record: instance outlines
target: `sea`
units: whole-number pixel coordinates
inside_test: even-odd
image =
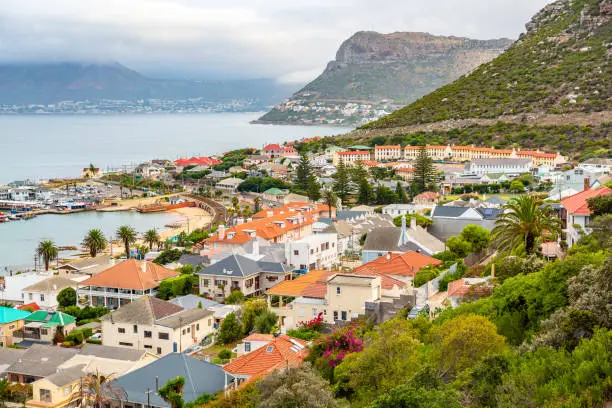
[[[174,160],[178,158],[214,154],[245,147],[261,147],[268,143],[289,141],[308,137],[341,134],[347,132],[349,128],[293,126],[255,125],[248,123],[260,117],[262,113],[212,113],[208,114],[78,115],[46,115],[0,116],[0,185],[13,181],[29,179],[35,181],[51,178],[79,176],[83,168],[92,164],[104,171],[132,166],[146,160],[157,159]],[[101,228],[109,238],[119,225],[131,225],[140,233],[154,227],[161,228],[176,221],[177,214],[143,214],[131,212],[113,212],[97,213],[92,212],[66,215],[43,215],[29,220],[0,223],[0,274],[34,267],[34,250],[42,239],[51,239],[61,246],[79,245],[86,231],[93,228]]]

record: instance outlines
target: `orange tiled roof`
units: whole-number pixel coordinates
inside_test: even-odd
[[[366,160],[361,162],[364,166],[369,167],[377,167],[380,163],[376,161]]]
[[[297,297],[303,296],[317,298],[324,298],[327,290],[327,279],[331,276],[340,272],[336,271],[313,270],[292,280],[284,281],[266,291],[266,294]]]
[[[375,146],[374,148],[375,150],[390,149],[397,149],[397,150],[401,149],[401,147],[398,143],[398,145],[387,145]]]
[[[414,173],[415,171],[414,169],[405,167],[401,167],[396,169],[396,172],[403,173]]]
[[[254,333],[250,335],[243,339],[243,341],[273,341],[274,339],[274,335],[270,334],[269,334]]]
[[[467,284],[463,278],[458,280],[449,282],[448,285],[448,296],[458,297],[462,297],[467,295],[471,291],[475,294],[481,295],[489,293],[489,288],[485,286],[479,285],[471,285]]]
[[[294,367],[301,365],[303,360],[308,354],[305,341],[293,338],[285,335],[281,335],[262,347],[249,353],[237,358],[224,366],[223,369],[230,374],[246,376],[250,379],[263,376],[278,368],[290,366]],[[296,348],[296,342],[300,346]]]
[[[142,261],[138,261],[134,259],[129,259],[109,268],[94,276],[80,283],[79,286],[94,286],[115,288],[139,290],[145,290],[157,287],[161,281],[171,277],[177,276],[181,273],[150,262],[146,262],[146,272],[142,272]]]
[[[518,151],[516,152],[517,156],[525,156],[532,157],[545,158],[549,158],[554,159],[557,155],[553,153],[547,153],[536,151]]]
[[[598,196],[603,196],[612,193],[611,189],[607,187],[603,187],[596,189],[591,189],[585,190],[571,196],[565,198],[561,200],[561,204],[569,214],[588,215],[592,213],[588,207],[587,199],[592,198]]]
[[[372,261],[355,268],[354,272],[362,275],[366,274],[379,275],[388,275],[409,276],[414,277],[421,268],[431,265],[435,267],[443,263],[439,260],[415,251],[409,251],[401,254],[392,254],[384,255]]]
[[[426,191],[414,197],[415,200],[420,199],[436,199],[439,197],[439,193],[435,192]]]
[[[300,211],[305,212],[309,210],[314,213],[320,214],[324,212],[327,213],[328,211],[327,205],[321,204],[316,204],[304,202],[292,202],[277,208],[265,209],[260,211],[256,213],[252,216],[253,219],[266,218],[270,216],[270,212],[272,215],[287,214],[295,214]]]

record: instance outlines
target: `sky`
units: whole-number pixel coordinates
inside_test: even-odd
[[[550,1],[546,0],[387,0],[383,2],[371,0],[110,0],[0,0],[0,62],[27,61],[76,61],[99,62],[115,61],[152,77],[202,79],[275,78],[283,82],[304,83],[316,77],[333,58],[340,44],[356,32],[369,30],[384,33],[399,31],[424,31],[439,35],[451,35],[482,39],[506,37],[516,39],[531,16]]]

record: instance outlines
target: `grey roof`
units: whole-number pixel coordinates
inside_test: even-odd
[[[507,201],[503,199],[498,196],[492,196],[485,200],[485,202],[497,205],[503,205],[507,203]]]
[[[27,350],[22,349],[6,348],[0,348],[0,377],[6,370],[6,368],[20,359]]]
[[[468,209],[468,207],[448,206],[436,206],[432,213],[432,217],[442,217],[455,218],[460,216],[464,214]]]
[[[227,385],[234,377],[226,374],[220,366],[190,357],[183,354],[171,353],[143,367],[126,374],[111,382],[111,387],[121,387],[127,392],[127,401],[147,405],[147,390],[154,390],[150,394],[150,405],[158,407],[167,407],[169,406],[155,391],[157,378],[159,386],[165,385],[167,381],[180,376],[184,378],[183,398],[186,403],[194,401],[198,397],[205,393],[214,394],[224,389],[227,380]]]
[[[285,266],[279,263],[256,261],[240,255],[233,254],[201,270],[198,274],[203,275],[210,275],[230,277],[245,277],[256,274],[260,272],[285,272]]]
[[[116,322],[120,322],[136,324],[153,324],[158,319],[180,312],[183,308],[172,303],[159,299],[148,296],[144,296],[139,299],[132,302],[116,310],[101,317],[101,320],[110,320]]]
[[[178,297],[170,300],[170,302],[175,304],[186,309],[193,309],[198,308],[198,304],[202,303],[202,308],[206,309],[213,306],[218,305],[218,303],[214,301],[191,294],[189,294],[184,296]]]
[[[471,160],[471,164],[478,165],[524,165],[532,162],[534,160],[527,158],[474,158]]]
[[[200,265],[203,266],[209,263],[210,262],[208,257],[206,257],[196,254],[183,254],[178,260],[177,262],[183,265],[191,265],[195,268]]]
[[[155,321],[155,324],[171,328],[178,328],[193,323],[213,314],[213,312],[207,309],[202,309],[196,308],[194,309],[185,309],[180,312],[163,318]]]
[[[24,353],[19,360],[16,361],[7,368],[6,372],[26,375],[36,377],[46,377],[56,372],[58,366],[79,353],[79,349],[63,348],[47,345],[35,344]]]
[[[83,371],[85,364],[80,364],[64,369],[62,369],[46,377],[46,380],[59,387],[65,386],[70,384],[78,380],[85,375]]]
[[[58,292],[65,288],[70,287],[76,287],[77,283],[69,279],[59,276],[54,276],[47,279],[41,281],[22,289],[25,292],[43,292],[47,293],[52,292]]]
[[[495,220],[499,214],[500,214],[504,211],[503,210],[495,208],[485,208],[479,207],[481,208],[475,208],[476,211],[482,215],[483,219],[488,220]]]
[[[336,215],[336,220],[340,221],[348,219],[351,219],[363,216],[367,216],[369,212],[365,211],[338,211]]]
[[[363,248],[363,250],[378,251],[397,251],[399,250],[398,246],[401,234],[401,229],[396,227],[386,227],[380,228],[368,232]]]
[[[65,265],[61,265],[58,269],[76,270],[79,272],[94,275],[100,272],[109,268],[110,262],[110,255],[99,255],[94,258],[90,258],[72,261]]]
[[[95,357],[111,359],[127,361],[138,361],[146,354],[146,350],[139,350],[120,347],[116,347],[93,344],[86,343],[81,350],[79,354],[84,355],[95,356]]]

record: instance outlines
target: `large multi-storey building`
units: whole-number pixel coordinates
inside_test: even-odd
[[[568,160],[559,153],[546,153],[538,150],[534,151],[511,149],[500,149],[485,147],[446,145],[426,145],[427,155],[435,160],[470,161],[474,159],[509,158],[527,158],[532,159],[534,166],[547,165],[553,167]],[[421,146],[406,146],[404,149],[404,155],[405,159],[414,160],[418,155]]]
[[[374,159],[378,161],[388,161],[403,158],[402,150],[400,145],[383,145],[379,146],[374,146]]]
[[[369,151],[365,151],[361,150],[362,151],[347,151],[337,152],[334,154],[333,161],[334,166],[338,166],[341,160],[346,166],[352,166],[359,162],[369,161],[371,157],[371,153]]]

